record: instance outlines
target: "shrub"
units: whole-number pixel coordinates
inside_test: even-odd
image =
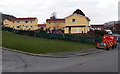
[[[108,34],[103,30],[94,30],[94,34],[99,36],[103,36],[104,34]]]

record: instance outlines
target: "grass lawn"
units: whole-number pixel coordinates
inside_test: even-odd
[[[33,37],[18,35],[10,32],[2,31],[2,46],[8,48],[14,49],[27,52],[35,53],[39,54],[39,53],[43,54],[46,53],[50,53],[61,52],[68,51],[81,50],[86,49],[93,48],[96,46],[92,44],[86,44],[69,41],[61,40],[48,39],[37,37]]]

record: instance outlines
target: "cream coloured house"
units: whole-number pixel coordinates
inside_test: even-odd
[[[65,33],[74,33],[72,34],[77,33],[87,33],[89,31],[90,23],[89,25],[90,19],[86,16],[85,15],[82,11],[78,9],[79,10],[77,10],[72,14],[65,18],[65,30],[64,28]]]
[[[37,30],[38,28],[38,22],[37,18],[14,18],[10,19],[5,19],[3,23],[5,27],[9,27],[17,30]]]

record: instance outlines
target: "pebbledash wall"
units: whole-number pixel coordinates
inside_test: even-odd
[[[11,19],[5,19],[4,22],[3,22],[5,27],[9,27],[17,30],[36,30],[40,27],[38,27],[38,22],[37,18],[15,18]]]
[[[57,29],[63,29],[65,26],[65,19],[47,19],[46,22],[46,28],[49,28],[50,30]]]

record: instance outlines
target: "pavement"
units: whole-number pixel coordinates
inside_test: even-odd
[[[81,50],[73,51],[61,52],[49,54],[47,54],[51,56],[62,57],[70,57],[79,56],[83,56],[87,55],[101,52],[106,51],[101,49],[91,48],[93,49]]]
[[[102,49],[98,49],[94,48],[83,50],[70,51],[62,52],[53,53],[45,54],[36,54],[25,52],[12,49],[1,47],[3,48],[0,48],[1,49],[2,49],[15,52],[28,55],[41,57],[45,57],[58,58],[65,58],[77,56],[83,56],[91,54],[98,53],[105,51],[107,50]],[[120,42],[118,42],[118,48],[116,49],[120,49]]]
[[[15,52],[28,55],[41,57],[45,57],[58,58],[65,58],[77,56],[83,56],[87,55],[101,52],[106,51],[102,49],[91,48],[93,49],[81,50],[74,51],[60,52],[55,53],[43,54],[36,54],[25,52],[12,49],[4,48],[2,48],[2,49]]]

